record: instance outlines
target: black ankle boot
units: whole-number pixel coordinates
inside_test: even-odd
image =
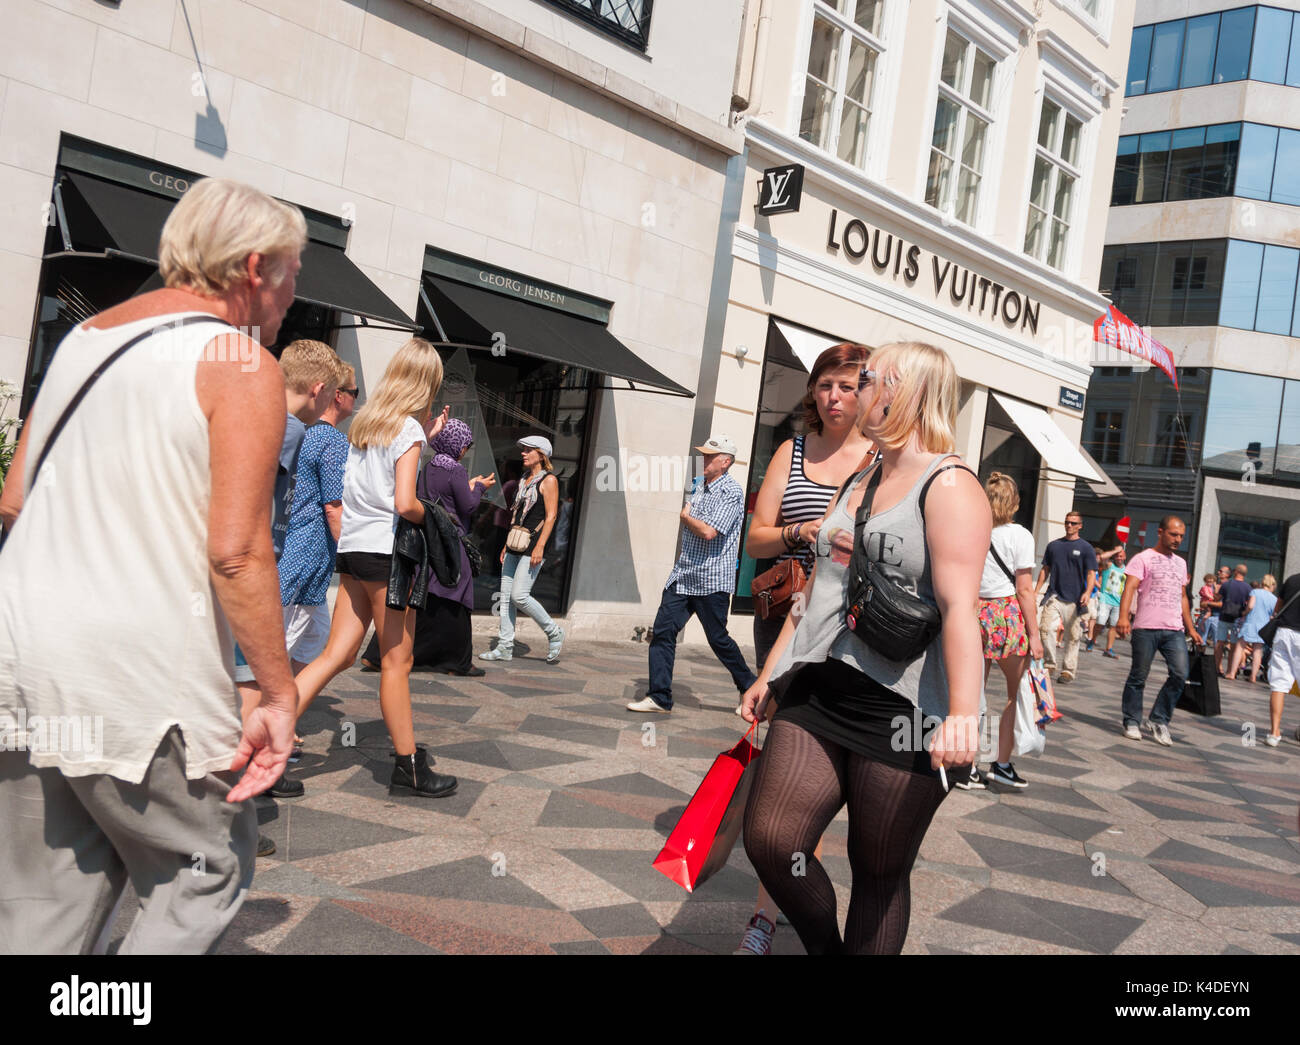
[[[425,797],[445,797],[454,793],[458,785],[457,777],[435,773],[428,767],[428,751],[420,746],[413,755],[395,755],[395,766],[389,788],[390,794],[409,794]]]

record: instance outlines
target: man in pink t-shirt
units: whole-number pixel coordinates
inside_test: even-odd
[[[1167,727],[1188,675],[1188,654],[1184,634],[1199,646],[1204,644],[1193,623],[1186,587],[1190,578],[1185,560],[1176,554],[1186,531],[1182,520],[1173,515],[1164,517],[1159,524],[1157,546],[1140,552],[1129,560],[1116,630],[1121,637],[1131,637],[1132,665],[1123,692],[1122,704],[1124,735],[1131,740],[1141,740],[1140,723],[1145,682],[1157,648],[1168,666],[1168,677],[1157,696],[1149,717],[1153,738],[1165,747],[1172,744]],[[1129,622],[1135,596],[1139,601],[1136,616]]]

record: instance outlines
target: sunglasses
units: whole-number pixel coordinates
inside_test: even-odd
[[[339,391],[346,393],[354,398],[358,396],[359,390],[356,386],[352,388],[340,388]]]
[[[859,371],[858,390],[861,391],[875,380],[877,376],[876,371],[864,367]]]
[[[1066,520],[1064,524],[1067,527],[1082,527],[1082,522],[1080,521]]]

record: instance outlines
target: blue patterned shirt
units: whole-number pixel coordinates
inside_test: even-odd
[[[342,499],[344,474],[349,448],[347,437],[325,421],[308,428],[299,453],[292,508],[279,565],[282,605],[319,605],[324,604],[334,566],[336,543],[329,531],[324,512],[324,504]]]
[[[681,549],[678,559],[665,585],[669,589],[676,583],[678,593],[684,595],[707,595],[720,592],[733,593],[738,562],[738,548],[744,513],[744,492],[737,480],[725,473],[711,483],[705,484],[690,498],[691,517],[717,530],[717,536],[710,540],[703,539],[684,526]]]

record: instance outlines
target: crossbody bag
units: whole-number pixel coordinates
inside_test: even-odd
[[[888,660],[902,662],[915,659],[932,643],[942,628],[942,617],[937,606],[913,594],[883,573],[865,554],[862,537],[881,477],[881,465],[876,465],[855,518],[853,551],[850,559],[846,622],[850,630],[872,649]],[[965,465],[952,463],[935,470],[925,482],[918,499],[923,531],[925,526],[924,509],[929,487],[942,472],[958,468],[969,470]]]

